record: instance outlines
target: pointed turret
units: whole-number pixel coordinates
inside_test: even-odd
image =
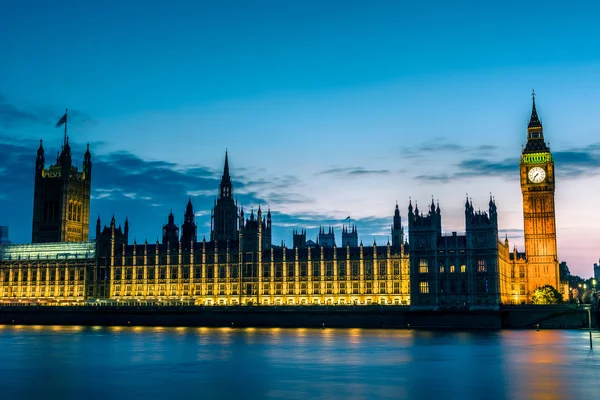
[[[184,217],[185,221],[191,220],[192,222],[194,218],[194,216],[193,208],[191,200],[191,196],[190,196],[186,207],[186,211],[184,215],[185,219]]]
[[[100,216],[99,214],[96,223],[96,239],[99,239],[101,232],[101,221]]]
[[[220,192],[219,194],[220,198],[228,199],[232,199],[233,193],[233,189],[231,180],[229,172],[228,157],[228,153],[226,150],[226,154],[223,173],[220,185]]]
[[[230,179],[228,162],[228,152],[226,149],[226,155],[224,165],[223,179],[231,180]]]
[[[228,156],[228,152],[226,151],[223,173],[219,188],[219,195],[212,212],[211,223],[211,241],[231,241],[238,240],[239,231],[238,230],[238,222],[239,214],[237,206],[233,196],[233,187],[229,171]]]
[[[85,179],[90,181],[91,177],[91,172],[92,168],[91,155],[89,148],[89,143],[87,143],[87,146],[86,151],[84,154],[84,159],[82,171],[83,171]]]
[[[192,242],[196,242],[197,238],[197,227],[194,221],[195,217],[191,200],[191,196],[190,196],[187,203],[186,210],[184,216],[184,222],[182,225],[182,230],[181,241],[187,248]]]
[[[174,219],[174,215],[171,209],[168,219],[168,223],[165,225],[163,225],[162,236],[162,244],[171,243],[177,243],[179,240],[179,227],[175,224]]]
[[[37,151],[36,166],[36,172],[40,174],[43,170],[45,165],[45,153],[42,144],[42,139],[40,139],[40,143],[39,147]]]
[[[128,241],[129,225],[128,218],[127,215],[124,224],[124,233],[125,243],[128,243]]]
[[[528,125],[528,129],[537,128],[542,128],[542,124],[538,116],[536,108],[535,97],[535,92],[533,92],[532,95],[532,110],[530,120]]]
[[[527,140],[527,144],[523,152],[525,153],[529,153],[545,151],[549,151],[549,150],[544,140],[542,124],[538,116],[536,108],[535,95],[535,91],[532,94],[532,110],[530,120],[528,124],[527,133],[528,131]]]

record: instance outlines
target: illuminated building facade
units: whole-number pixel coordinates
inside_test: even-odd
[[[543,128],[536,109],[535,96],[532,98],[532,111],[527,130],[527,142],[522,152],[520,164],[520,182],[523,199],[524,233],[525,252],[510,251],[507,240],[504,244],[499,244],[502,291],[502,301],[506,303],[516,303],[529,302],[535,289],[549,284],[565,295],[568,294],[568,284],[560,282],[559,263],[557,252],[555,212],[555,175],[553,158],[549,148],[544,139]]]
[[[442,234],[440,206],[432,201],[423,214],[409,202],[408,211],[408,241],[405,235],[399,210],[396,206],[391,227],[391,244],[365,246],[359,241],[356,226],[342,228],[341,242],[337,243],[333,227],[320,228],[316,243],[306,239],[306,231],[293,231],[292,248],[272,245],[272,217],[269,209],[264,217],[260,207],[247,218],[234,199],[227,152],[217,200],[212,210],[210,240],[198,240],[192,201],[188,199],[181,231],[171,211],[162,230],[162,241],[129,244],[129,220],[118,226],[113,216],[108,227],[97,220],[95,242],[87,242],[91,175],[91,154],[86,150],[81,173],[71,165],[71,153],[67,138],[55,165],[45,169],[44,150],[40,142],[36,162],[32,245],[0,245],[0,297],[3,302],[33,301],[62,302],[92,300],[143,303],[180,303],[206,305],[233,305],[237,304],[288,305],[392,304],[431,308],[449,307],[494,308],[500,304],[529,302],[535,288],[548,284],[560,289],[557,252],[554,201],[554,167],[551,153],[545,142],[534,99],[526,146],[522,153],[520,169],[525,227],[525,253],[511,250],[507,239],[498,240],[498,215],[494,199],[490,198],[487,212],[475,211],[469,198],[465,205],[465,234]]]
[[[57,301],[70,302],[83,301],[94,294],[96,261],[96,242],[60,242],[36,244],[14,244],[0,246],[0,297],[3,302],[12,302],[17,303],[21,301],[40,303],[53,303]]]
[[[212,217],[211,241],[197,241],[191,199],[186,208],[185,220],[192,234],[186,234],[185,223],[182,236],[178,238],[172,212],[163,228],[163,243],[128,244],[128,221],[123,229],[112,219],[110,225],[102,228],[99,220],[96,227],[97,241],[98,279],[95,296],[128,302],[179,303],[210,305],[223,305],[258,304],[262,305],[343,304],[410,304],[407,248],[403,240],[399,212],[397,208],[395,217],[396,240],[393,245],[377,246],[352,245],[357,235],[356,227],[347,235],[347,246],[336,247],[333,229],[321,229],[320,244],[312,247],[306,240],[306,232],[294,232],[293,248],[271,245],[271,212],[264,217],[260,208],[245,219],[243,210],[239,211],[232,198],[233,191],[227,157]]]

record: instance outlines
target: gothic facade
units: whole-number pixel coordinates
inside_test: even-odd
[[[497,206],[491,196],[486,211],[476,211],[470,198],[465,203],[465,234],[443,232],[440,206],[433,201],[421,212],[408,201],[408,234],[406,238],[398,204],[394,211],[391,227],[391,244],[365,246],[358,239],[357,226],[343,226],[341,242],[336,242],[334,227],[320,228],[316,243],[307,239],[305,230],[293,232],[292,248],[272,243],[272,216],[269,208],[265,216],[260,207],[246,216],[234,199],[227,152],[215,203],[211,215],[210,238],[199,240],[191,197],[186,204],[182,227],[177,226],[172,210],[162,228],[162,240],[155,243],[129,243],[129,220],[117,226],[114,216],[106,227],[97,219],[95,241],[87,241],[91,176],[91,155],[87,147],[81,172],[71,163],[71,152],[67,137],[55,164],[46,169],[44,150],[40,142],[36,158],[32,245],[0,245],[0,299],[4,302],[78,302],[90,300],[108,302],[215,305],[391,304],[430,308],[494,308],[500,304],[529,302],[535,288],[548,284],[561,289],[559,280],[554,202],[555,181],[552,155],[544,139],[534,100],[526,144],[521,157],[520,170],[524,217],[525,253],[511,249],[507,238],[499,241]]]
[[[71,149],[66,136],[62,149],[54,164],[45,169],[45,152],[41,140],[37,153],[34,183],[34,199],[32,233],[32,243],[65,242],[83,242],[88,240],[89,219],[92,170],[91,154],[88,147],[84,155],[84,159],[81,172],[72,163]]]
[[[494,200],[490,198],[488,212],[476,212],[468,198],[465,207],[465,221],[466,233],[460,236],[455,232],[448,234],[442,233],[441,208],[432,201],[425,213],[419,212],[418,207],[413,208],[410,202],[408,212],[408,219],[411,289],[411,304],[415,307],[496,307],[500,302],[500,289],[498,271],[498,234],[497,211]]]
[[[559,281],[559,261],[557,253],[555,209],[555,178],[554,163],[551,151],[544,138],[543,127],[536,110],[535,96],[533,96],[531,117],[527,129],[527,141],[522,153],[520,163],[520,183],[523,200],[524,234],[525,252],[510,251],[508,240],[499,244],[502,301],[506,303],[521,303],[530,301],[535,289],[547,285],[551,285],[561,292],[568,299],[568,285]]]

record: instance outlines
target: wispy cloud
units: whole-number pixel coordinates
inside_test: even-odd
[[[329,174],[334,175],[341,175],[349,177],[355,176],[374,175],[386,175],[390,173],[390,171],[386,169],[382,169],[378,170],[374,169],[366,169],[362,167],[337,167],[337,166],[322,171],[318,174],[325,175]]]
[[[18,125],[22,124],[33,123],[37,123],[41,122],[40,117],[37,115],[29,111],[20,108],[10,102],[0,93],[0,126],[7,128],[11,128]]]
[[[60,108],[48,105],[32,107],[25,107],[19,106],[12,102],[0,93],[0,127],[5,128],[13,128],[26,125],[44,125],[51,127],[55,124],[62,115],[63,111]],[[77,122],[80,130],[88,126],[98,124],[88,113],[83,111],[74,109],[76,110],[69,110],[69,120]]]
[[[498,160],[479,158],[467,158],[451,166],[454,171],[445,170],[437,174],[422,174],[414,177],[415,180],[423,180],[432,182],[447,183],[459,180],[463,180],[481,177],[489,177],[491,176],[511,179],[517,176],[520,162],[518,157],[499,159]],[[553,152],[556,173],[558,177],[576,178],[591,174],[596,175],[600,173],[600,143],[596,143],[577,148]]]

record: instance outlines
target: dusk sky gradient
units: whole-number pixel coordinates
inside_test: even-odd
[[[57,1],[3,2],[0,19],[0,225],[10,225],[10,240],[23,244],[31,241],[34,165],[39,139],[43,137],[48,165],[62,142],[62,130],[53,126],[69,107],[69,136],[74,158],[80,168],[87,141],[92,153],[93,170],[90,233],[99,214],[105,225],[114,213],[118,223],[129,217],[132,239],[155,241],[171,208],[181,222],[188,196],[192,196],[200,237],[209,236],[211,210],[228,148],[235,195],[245,211],[272,208],[275,243],[291,243],[293,228],[306,228],[314,241],[320,224],[335,226],[339,243],[343,220],[350,214],[364,244],[386,244],[397,200],[405,226],[409,198],[423,206],[439,198],[444,232],[464,231],[464,203],[467,192],[475,208],[486,209],[491,191],[498,205],[500,234],[523,251],[523,221],[518,162],[531,110],[531,90],[535,87],[537,108],[555,159],[558,254],[574,273],[588,278],[600,256],[600,123],[600,1],[555,2],[253,1]]]

